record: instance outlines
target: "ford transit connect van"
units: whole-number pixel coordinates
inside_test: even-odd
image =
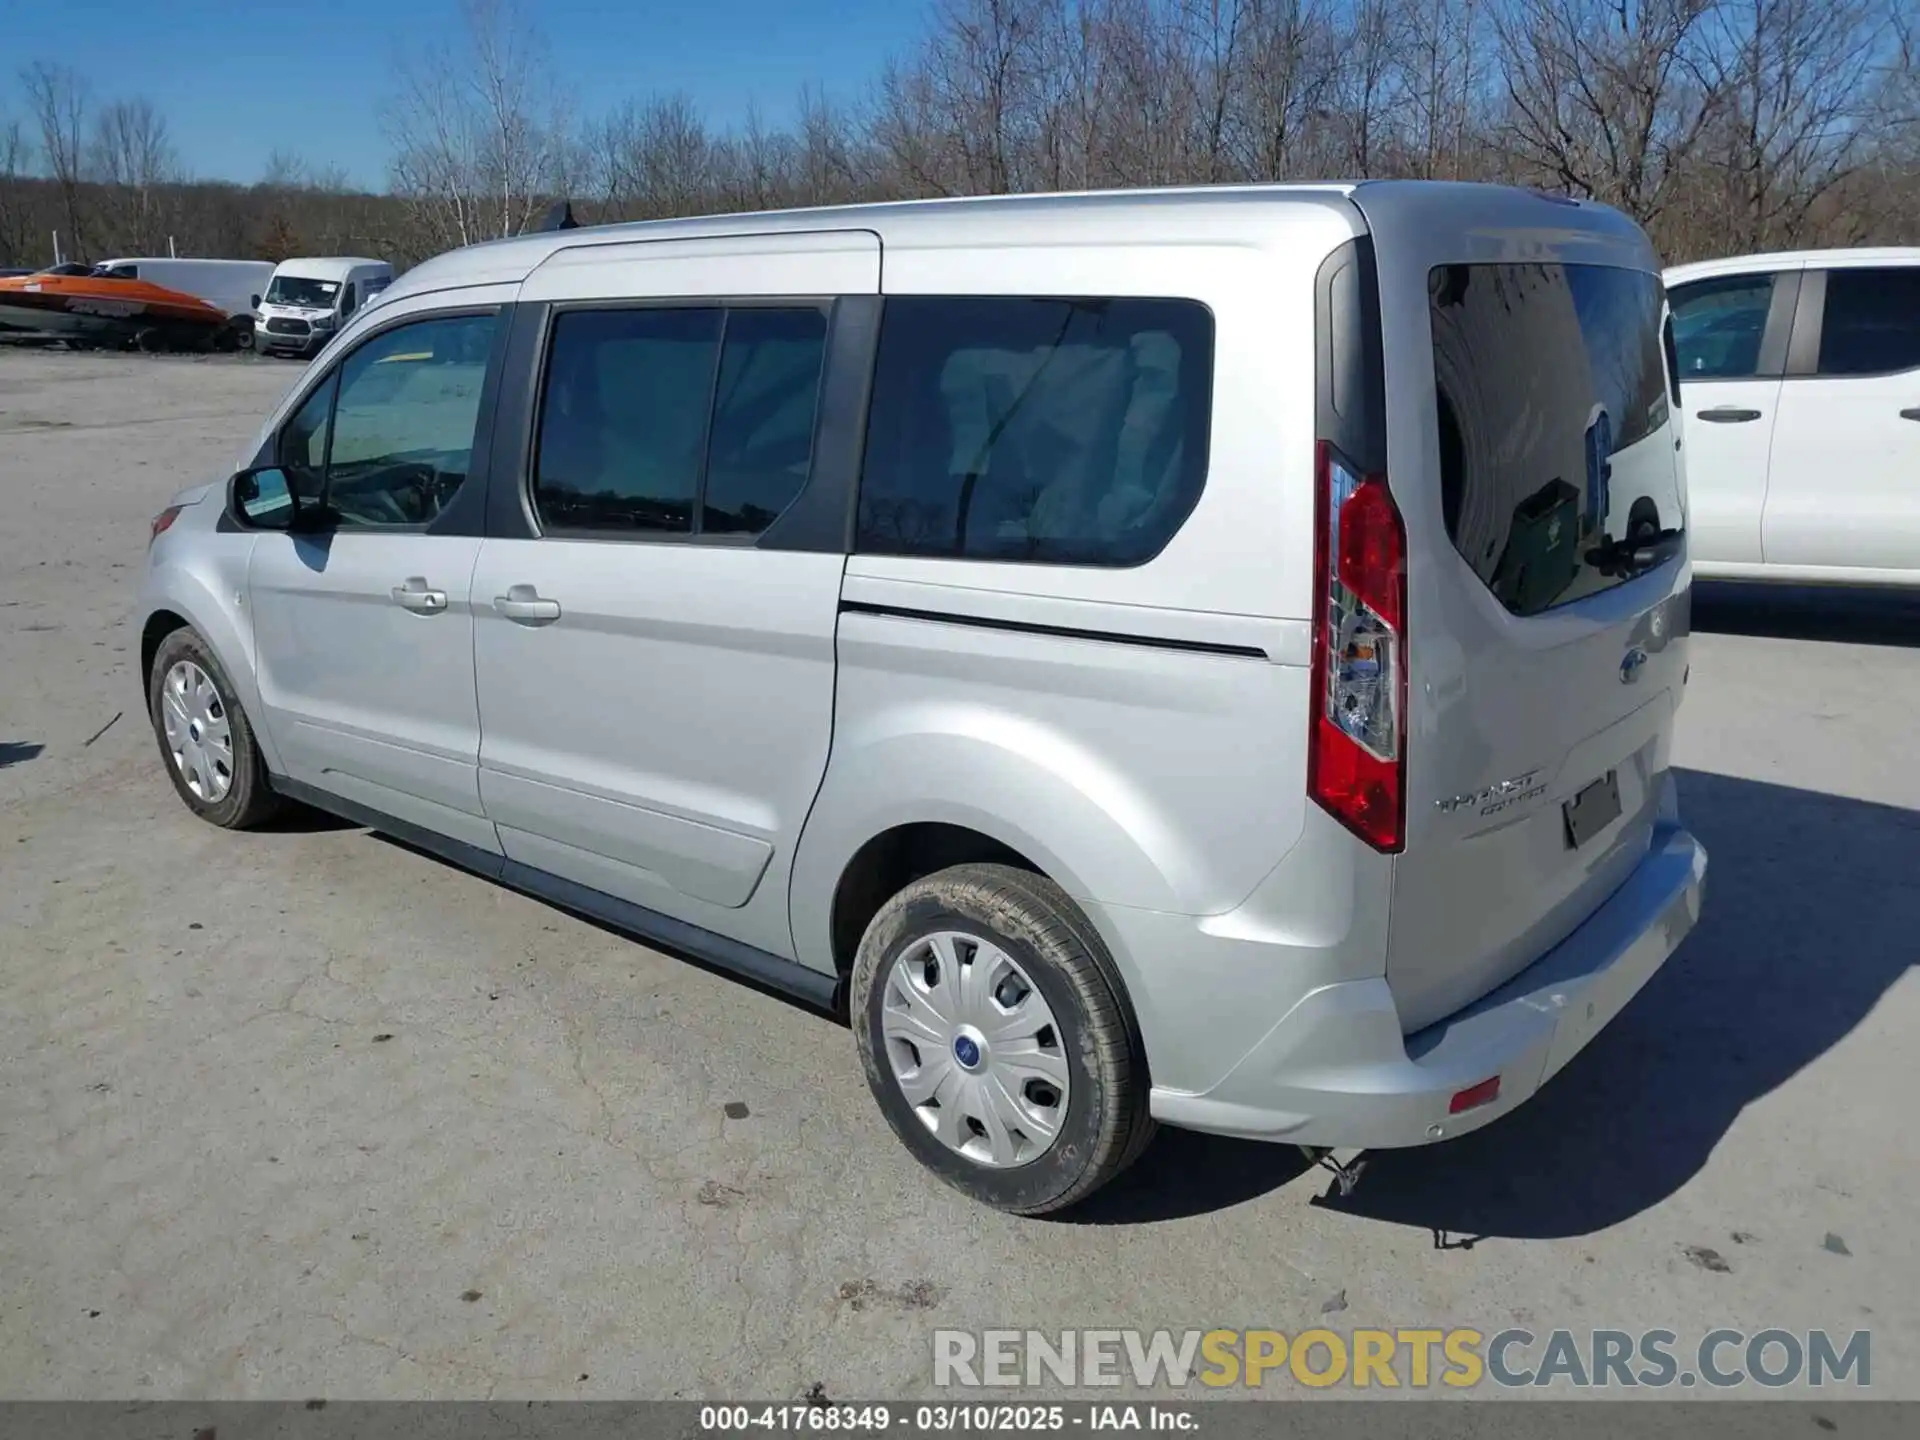
[[[847,1015],[873,1094],[902,1143],[945,1180],[1002,1209],[1045,1213],[1086,1197],[1140,1154],[1157,1122],[1329,1151],[1418,1145],[1471,1132],[1524,1103],[1630,1001],[1696,923],[1706,856],[1679,819],[1668,749],[1688,670],[1686,502],[1661,275],[1644,234],[1612,210],[1487,186],[1369,183],[927,202],[558,231],[468,248],[416,267],[356,318],[263,427],[230,480],[180,494],[155,520],[139,623],[148,706],[164,764],[186,805],[218,826],[252,826],[289,798],[339,813],[538,896]]]

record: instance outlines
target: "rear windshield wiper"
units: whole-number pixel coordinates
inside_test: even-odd
[[[1654,567],[1668,557],[1684,534],[1680,528],[1668,528],[1649,533],[1643,532],[1623,540],[1609,540],[1588,550],[1585,555],[1586,562],[1605,574],[1616,576],[1633,575]]]

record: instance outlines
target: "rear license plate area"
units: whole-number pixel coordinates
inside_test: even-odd
[[[1590,783],[1562,805],[1568,847],[1577,849],[1621,816],[1622,810],[1617,771],[1609,770],[1605,776]]]

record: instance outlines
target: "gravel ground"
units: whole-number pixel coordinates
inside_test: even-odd
[[[1694,938],[1614,1026],[1523,1112],[1464,1141],[1380,1157],[1345,1202],[1290,1151],[1165,1132],[1131,1178],[1070,1222],[1016,1221],[966,1203],[917,1171],[873,1108],[843,1028],[358,830],[309,817],[246,839],[195,822],[170,791],[145,719],[128,624],[148,518],[177,487],[219,477],[299,367],[244,357],[197,360],[0,351],[0,1274],[0,1395],[12,1397],[798,1397],[817,1384],[835,1398],[928,1394],[935,1327],[1476,1326],[1672,1328],[1689,1344],[1714,1326],[1871,1329],[1874,1394],[1920,1398],[1920,1260],[1909,1231],[1920,1157],[1905,1123],[1919,1030],[1920,784],[1911,720],[1920,703],[1920,601],[1777,592],[1704,593],[1678,750],[1684,808],[1712,854],[1706,915]]]

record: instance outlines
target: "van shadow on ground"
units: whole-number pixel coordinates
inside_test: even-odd
[[[1331,1185],[1313,1203],[1356,1217],[1429,1229],[1439,1245],[1463,1245],[1485,1237],[1538,1238],[1579,1236],[1613,1226],[1663,1201],[1697,1173],[1747,1104],[1782,1086],[1852,1031],[1920,955],[1920,888],[1912,884],[1914,857],[1920,854],[1920,812],[1688,769],[1678,772],[1682,813],[1711,856],[1702,919],[1692,935],[1619,1017],[1530,1103],[1484,1130],[1433,1147],[1374,1153],[1354,1195],[1338,1199]],[[1160,1219],[1221,1208],[1297,1180],[1307,1168],[1296,1150],[1164,1131],[1133,1172],[1071,1217],[1100,1224]]]

